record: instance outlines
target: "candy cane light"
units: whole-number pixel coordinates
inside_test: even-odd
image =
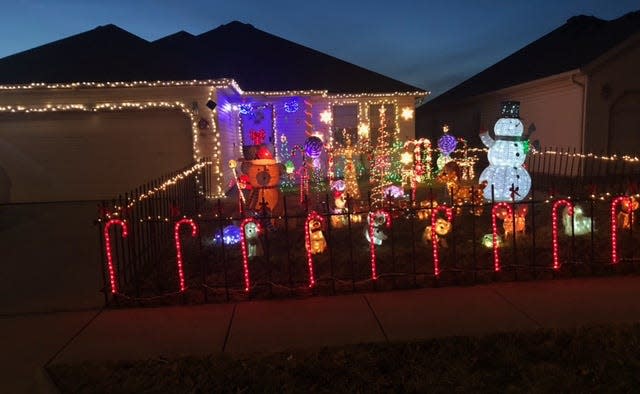
[[[258,233],[262,231],[262,227],[258,221],[253,218],[247,218],[242,221],[240,228],[241,228],[241,247],[243,263],[243,268],[245,288],[244,289],[247,293],[250,289],[250,277],[248,259],[247,242],[246,238],[245,229],[246,225],[253,222],[258,230]]]
[[[450,207],[443,206],[439,206],[431,209],[431,238],[433,250],[434,274],[437,278],[440,272],[438,241],[438,237],[436,232],[438,211],[444,211],[448,221],[451,221],[453,216],[453,209]]]
[[[499,272],[501,267],[500,267],[499,244],[499,239],[497,223],[497,217],[502,209],[506,210],[506,215],[513,215],[513,210],[510,204],[505,202],[501,202],[494,205],[492,209],[492,235],[494,262],[494,271]]]
[[[311,237],[310,223],[315,220],[319,222],[322,225],[324,225],[325,219],[316,212],[312,210],[308,215],[305,224],[305,244],[307,255],[307,259],[309,274],[309,287],[313,287],[315,284],[314,270],[313,263],[313,253]]]
[[[618,264],[617,241],[617,232],[618,228],[617,215],[617,209],[618,205],[625,204],[631,204],[630,198],[625,196],[618,196],[611,201],[611,208],[610,206],[611,214],[611,259],[613,264]]]
[[[368,232],[370,240],[370,250],[371,272],[371,276],[373,281],[377,280],[377,271],[376,252],[374,238],[374,231],[376,227],[376,218],[380,216],[384,216],[384,224],[387,228],[391,228],[391,216],[387,211],[383,210],[377,210],[374,212],[370,212],[368,218]]]
[[[553,258],[553,269],[558,270],[560,266],[559,262],[558,243],[558,211],[559,207],[563,205],[567,207],[567,215],[572,216],[574,215],[574,207],[572,202],[566,199],[562,199],[554,202],[552,209],[552,236]]]
[[[118,219],[110,219],[105,225],[103,235],[104,233],[105,247],[108,267],[110,283],[111,287],[111,293],[114,294],[118,293],[117,280],[113,263],[113,259],[111,247],[111,242],[109,232],[111,226],[116,225],[121,226],[121,234],[124,239],[128,236],[128,231],[127,224],[124,220]]]
[[[180,288],[181,293],[186,290],[184,275],[183,259],[182,252],[182,247],[180,237],[180,227],[183,225],[187,225],[191,227],[191,236],[194,237],[197,235],[197,226],[195,222],[191,219],[187,218],[180,219],[182,220],[177,221],[174,227],[174,236],[176,251],[176,258],[178,273]]]

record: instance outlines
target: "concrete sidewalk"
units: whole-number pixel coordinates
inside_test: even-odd
[[[640,320],[640,276],[504,283],[470,287],[453,287],[311,298],[299,300],[274,300],[212,305],[64,313],[38,316],[17,316],[0,320],[1,343],[5,350],[1,357],[10,357],[16,369],[2,370],[10,376],[1,380],[2,385],[18,380],[2,392],[20,392],[35,387],[44,392],[47,381],[41,370],[46,363],[72,363],[90,360],[125,360],[225,353],[237,356],[258,352],[273,352],[366,342],[409,341],[456,335],[479,335],[494,332],[532,330],[540,328],[568,328],[591,324],[632,322]],[[28,385],[30,378],[36,382],[36,386]]]

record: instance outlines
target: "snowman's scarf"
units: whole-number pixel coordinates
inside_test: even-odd
[[[495,139],[497,141],[507,141],[518,142],[526,140],[526,139],[521,136],[496,136]]]

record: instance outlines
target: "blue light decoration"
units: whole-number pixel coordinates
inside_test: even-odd
[[[319,158],[322,152],[323,146],[323,141],[319,137],[315,136],[311,136],[305,141],[304,148],[305,152],[310,158],[315,159]]]
[[[240,114],[246,115],[251,113],[253,110],[253,108],[251,104],[241,104],[238,106]]]
[[[222,235],[222,239],[225,245],[235,245],[239,243],[241,239],[241,231],[239,226],[233,225],[228,225],[223,228]],[[214,245],[222,245],[221,238],[219,230],[214,237]]]
[[[294,113],[298,111],[299,109],[299,104],[298,100],[296,98],[289,100],[284,103],[284,108],[287,113]]]
[[[445,134],[439,138],[438,143],[438,147],[443,155],[448,156],[455,150],[458,142],[456,138],[449,134]]]

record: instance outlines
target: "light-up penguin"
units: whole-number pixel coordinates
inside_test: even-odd
[[[531,179],[529,174],[523,166],[528,148],[528,141],[523,137],[524,127],[519,118],[519,101],[507,101],[502,103],[501,113],[502,117],[495,123],[494,130],[496,140],[492,139],[486,131],[480,134],[481,141],[489,148],[488,159],[490,164],[482,173],[479,178],[479,183],[486,181],[487,185],[483,193],[486,200],[492,200],[492,191],[495,202],[508,201],[521,201],[528,195],[531,185]]]

